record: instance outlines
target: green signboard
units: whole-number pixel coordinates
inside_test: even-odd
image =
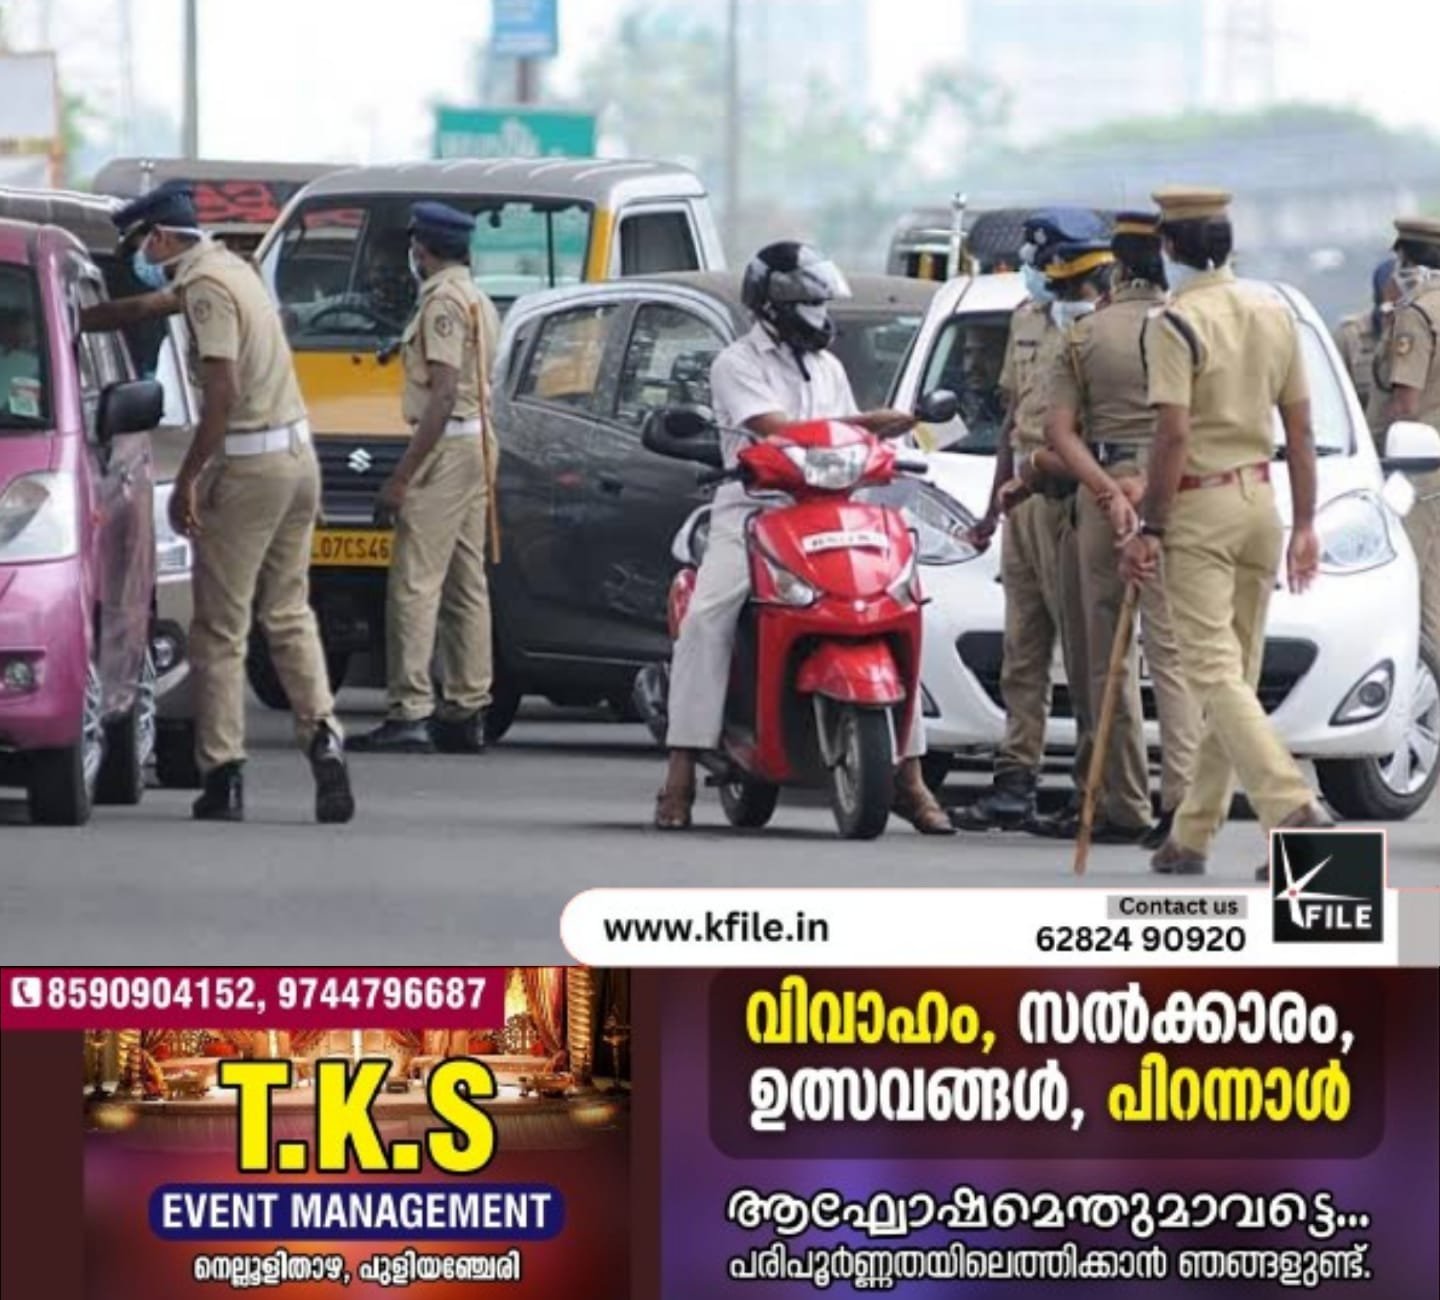
[[[595,153],[595,117],[590,114],[532,109],[460,108],[441,106],[436,108],[434,156],[441,159],[459,158],[542,157],[590,157]]]

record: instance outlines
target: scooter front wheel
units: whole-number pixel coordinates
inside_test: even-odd
[[[719,788],[720,800],[724,813],[731,825],[740,828],[761,828],[770,822],[777,805],[780,787],[772,784],[745,779],[724,782]]]
[[[885,829],[894,802],[894,772],[889,718],[885,710],[846,704],[835,706],[834,756],[836,760],[831,770],[831,806],[840,834],[846,839],[874,839]]]

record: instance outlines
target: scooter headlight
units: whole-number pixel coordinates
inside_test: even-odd
[[[14,479],[0,494],[0,562],[48,561],[71,558],[78,550],[78,524],[75,477],[68,471],[30,473]]]
[[[869,447],[863,444],[836,448],[789,448],[787,454],[794,464],[802,470],[807,486],[821,490],[840,491],[854,486],[863,475],[869,456]]]
[[[819,592],[778,563],[763,555],[759,556],[769,579],[775,602],[794,607],[808,607],[816,602]]]
[[[1382,566],[1395,558],[1396,553],[1390,538],[1383,505],[1378,497],[1368,492],[1356,492],[1337,498],[1320,511],[1316,520],[1320,549],[1320,567],[1324,572],[1344,574],[1362,572]]]
[[[921,604],[922,594],[917,571],[917,552],[913,549],[901,573],[888,587],[888,594],[896,600],[913,604]]]
[[[173,492],[173,484],[155,484],[153,496],[154,527],[156,543],[157,577],[181,576],[190,572],[192,565],[192,549],[189,540],[176,533],[171,525],[169,517],[169,507]]]

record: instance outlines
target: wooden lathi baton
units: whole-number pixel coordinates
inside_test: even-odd
[[[1075,875],[1083,875],[1088,861],[1097,798],[1120,692],[1125,677],[1139,591],[1139,583],[1129,582],[1126,588],[1111,648],[1101,708],[1097,724],[1087,778],[1073,864]]]

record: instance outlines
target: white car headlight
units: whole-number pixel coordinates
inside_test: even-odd
[[[153,496],[154,524],[156,543],[157,576],[163,577],[187,574],[191,571],[193,555],[189,540],[175,532],[169,520],[169,507],[173,494],[173,484],[155,484]]]
[[[69,558],[76,554],[78,547],[78,527],[75,477],[68,471],[30,473],[14,479],[0,495],[0,562],[50,561]]]
[[[793,463],[803,470],[807,486],[823,490],[841,491],[854,485],[863,475],[869,456],[868,445],[858,444],[839,448],[790,448],[787,452]]]
[[[942,490],[931,484],[905,480],[887,486],[867,487],[856,495],[855,500],[900,509],[906,522],[915,532],[919,564],[929,566],[958,564],[974,559],[979,553],[966,537],[976,518],[961,504]]]
[[[1356,492],[1339,497],[1324,507],[1317,516],[1316,525],[1320,548],[1320,569],[1332,573],[1355,573],[1377,568],[1393,560],[1396,554],[1390,538],[1385,509],[1379,498],[1370,492]]]

